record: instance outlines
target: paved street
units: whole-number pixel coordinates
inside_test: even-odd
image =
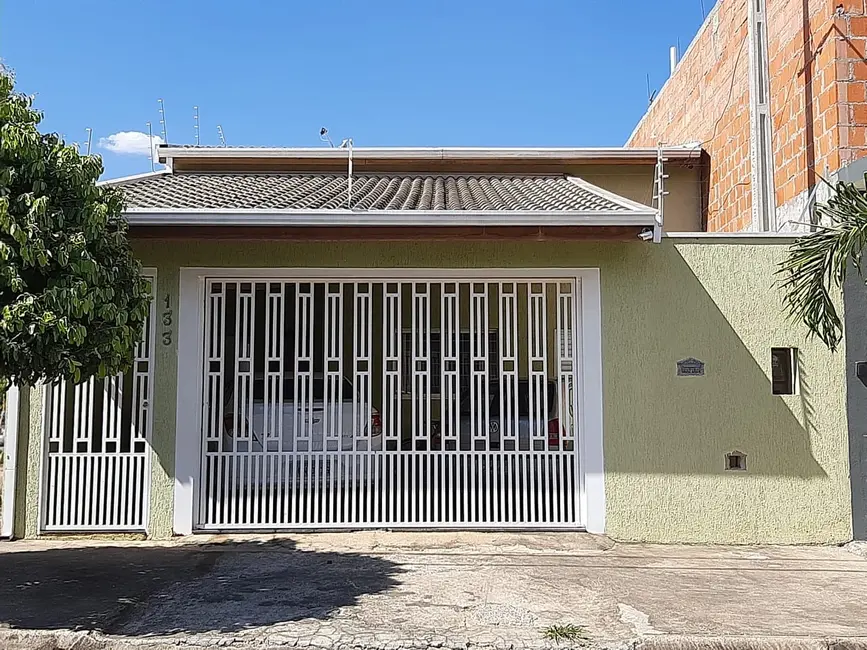
[[[641,636],[655,643],[711,637],[788,637],[786,646],[812,639],[867,636],[867,560],[842,548],[649,546],[615,544],[604,538],[576,534],[406,533],[372,532],[281,536],[211,536],[167,543],[73,541],[8,542],[0,547],[0,644],[4,647],[71,647],[111,647],[232,644],[240,647],[293,646],[394,648],[401,647],[549,647],[542,632],[554,624],[581,626],[595,645],[617,647]]]

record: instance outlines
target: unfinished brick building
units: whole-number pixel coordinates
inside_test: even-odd
[[[707,154],[703,219],[707,231],[784,231],[805,229],[812,218],[811,205],[827,196],[827,187],[820,179],[862,181],[867,164],[867,19],[864,0],[749,0],[719,0],[629,139],[628,146],[700,144]],[[767,215],[763,220],[755,197],[760,165],[766,165]],[[764,164],[759,148],[764,133],[768,139]],[[768,126],[760,124],[763,100]]]

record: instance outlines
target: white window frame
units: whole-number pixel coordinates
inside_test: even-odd
[[[580,525],[590,533],[605,533],[605,489],[604,482],[601,293],[600,270],[596,268],[447,269],[435,268],[396,269],[290,268],[182,267],[179,272],[178,357],[174,503],[173,529],[177,535],[193,534],[197,514],[196,482],[200,474],[201,458],[202,377],[206,279],[225,278],[255,280],[261,278],[306,281],[338,279],[405,281],[422,280],[438,281],[452,279],[521,280],[575,280],[579,299],[577,303],[578,351],[577,386],[574,408],[578,414],[579,493],[581,517]]]

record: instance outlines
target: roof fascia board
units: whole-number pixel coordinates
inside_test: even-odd
[[[612,147],[586,148],[445,148],[422,147],[418,148],[356,147],[351,151],[354,159],[386,160],[391,159],[420,160],[469,160],[478,159],[501,160],[555,160],[559,159],[590,160],[634,160],[657,159],[658,149],[650,147],[636,148]],[[237,158],[264,159],[270,158],[303,159],[342,159],[348,157],[348,150],[336,148],[217,147],[207,148],[161,146],[157,150],[160,162],[175,158],[198,158],[202,159]],[[662,154],[671,159],[693,159],[698,157],[702,150],[682,147],[665,147]]]
[[[581,225],[604,226],[653,226],[656,222],[656,214],[651,210],[644,212],[614,211],[534,211],[530,212],[502,211],[360,211],[336,210],[332,211],[286,210],[211,210],[151,210],[139,208],[125,210],[125,216],[130,225],[202,225],[345,226],[408,226],[421,227],[433,225],[442,226],[570,226]]]
[[[445,210],[389,210],[343,209],[251,208],[158,208],[138,207],[125,209],[125,214],[164,214],[233,215],[252,216],[264,214],[273,215],[323,215],[329,217],[362,216],[381,215],[391,217],[411,218],[417,216],[427,218],[432,216],[461,217],[474,216],[493,217],[507,215],[538,217],[554,217],[574,215],[588,215],[615,216],[632,215],[652,217],[658,213],[655,209],[638,204],[639,209],[631,210],[604,210],[600,209],[588,210]]]

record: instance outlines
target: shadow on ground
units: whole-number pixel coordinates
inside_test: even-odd
[[[298,550],[283,540],[277,543],[236,543],[166,547],[71,547],[0,554],[0,627],[52,630],[57,629],[91,630],[130,635],[158,635],[215,631],[228,632],[301,619],[327,619],[339,608],[356,604],[361,596],[386,592],[397,584],[395,576],[402,571],[397,564],[380,558],[350,553],[326,553]]]

